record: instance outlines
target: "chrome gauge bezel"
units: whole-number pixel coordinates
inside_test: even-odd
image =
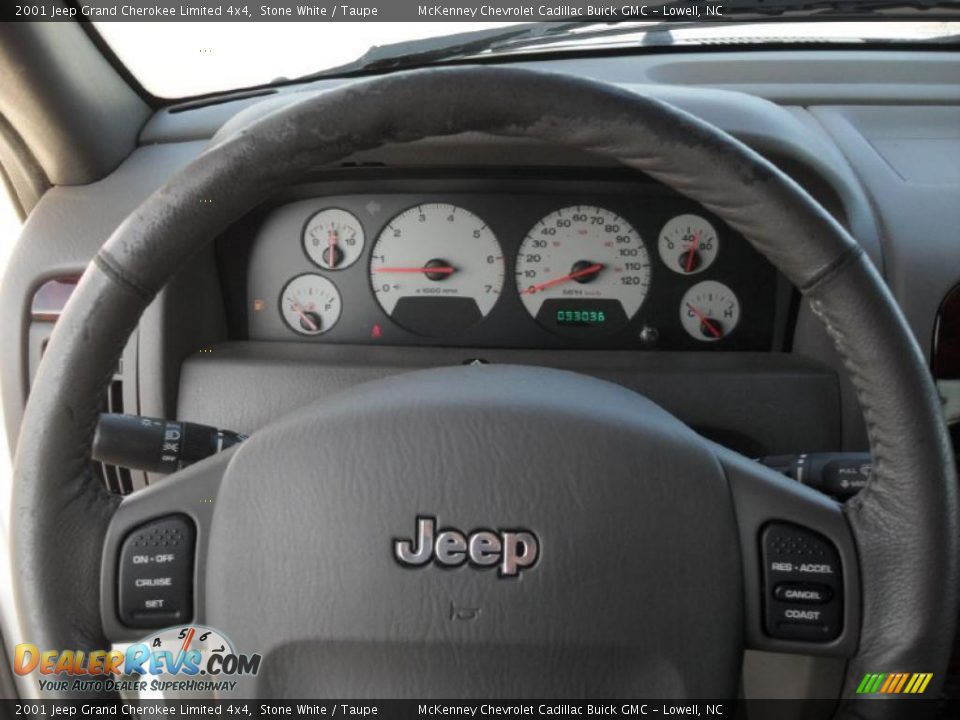
[[[658,254],[663,264],[673,272],[685,276],[699,275],[709,269],[717,259],[720,249],[720,236],[712,223],[701,215],[696,213],[683,213],[672,217],[662,226],[658,234],[657,245]],[[699,248],[699,253],[692,247],[681,248],[679,253],[676,248],[670,248],[669,243],[676,240],[676,232],[683,229],[685,223],[688,231],[694,226],[699,226],[700,234],[696,239],[696,244]],[[696,267],[691,265],[685,266],[681,264],[684,252],[689,253],[688,259],[697,261]]]
[[[357,215],[346,209],[334,206],[328,206],[315,211],[305,220],[301,234],[301,245],[304,253],[310,261],[319,268],[325,271],[338,272],[350,267],[363,257],[366,246],[366,235],[364,227]],[[311,251],[308,239],[311,227],[320,216],[333,213],[345,215],[358,231],[352,237],[356,240],[356,244],[349,246],[349,254],[344,253],[344,259],[339,263],[333,266],[329,265],[323,255],[324,249],[319,250],[319,258],[316,253]]]
[[[609,208],[585,203],[557,208],[539,219],[521,240],[514,266],[518,297],[531,318],[554,334],[578,338],[586,338],[615,334],[628,326],[644,304],[650,290],[652,278],[652,264],[649,251],[640,233],[630,221]]]
[[[413,205],[393,215],[384,225],[372,245],[368,262],[369,285],[379,308],[392,322],[421,336],[440,337],[455,334],[481,322],[492,313],[502,294],[506,273],[506,260],[498,236],[479,214],[456,203],[437,201]],[[425,219],[415,238],[420,246],[413,251],[404,245],[390,246],[405,240],[399,233],[409,232],[405,225],[421,217]],[[453,241],[445,240],[435,226],[436,222],[467,223],[450,234]],[[389,303],[384,297],[392,283],[383,281],[379,274],[395,274]],[[428,317],[414,319],[407,311],[414,303]],[[473,313],[464,300],[472,300],[477,314]]]
[[[682,297],[679,311],[681,324],[688,335],[698,341],[703,342],[715,343],[725,339],[735,332],[741,320],[742,310],[738,296],[727,284],[714,280],[703,280],[690,287]],[[704,324],[716,328],[716,334],[712,335],[703,329]],[[710,294],[710,299],[702,299],[705,293]]]
[[[315,272],[303,272],[289,279],[284,285],[278,297],[278,309],[285,326],[290,330],[304,337],[316,337],[326,334],[336,326],[343,314],[343,298],[335,283],[330,279]],[[295,325],[286,313],[284,305],[287,293],[291,285],[305,278],[310,278],[316,281],[321,285],[336,298],[336,311],[331,321],[323,323],[318,331],[311,331],[301,326],[299,322]],[[308,312],[312,312],[312,310],[304,308]]]

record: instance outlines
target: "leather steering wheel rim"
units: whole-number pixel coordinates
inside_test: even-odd
[[[863,673],[909,670],[935,672],[931,693],[942,678],[952,642],[958,596],[958,528],[956,480],[949,442],[938,399],[921,352],[880,276],[848,233],[799,186],[767,160],[717,128],[662,101],[582,78],[505,68],[465,67],[401,73],[358,83],[307,98],[275,112],[214,145],[155,192],[116,230],[90,265],[55,329],[30,395],[15,457],[13,541],[20,619],[26,636],[40,647],[92,649],[105,644],[98,600],[102,548],[107,526],[119,500],[108,495],[89,470],[91,442],[103,391],[126,341],[147,305],[180,267],[230,223],[305,172],[369,148],[473,131],[498,136],[528,138],[580,148],[635,168],[710,209],[752,243],[801,291],[831,336],[854,383],[865,417],[875,467],[871,483],[843,508],[860,553],[862,594],[860,646],[848,666],[845,694],[852,694]]]

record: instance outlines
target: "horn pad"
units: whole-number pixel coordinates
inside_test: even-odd
[[[253,435],[233,456],[216,501],[207,569],[207,621],[224,631],[240,649],[265,655],[260,674],[245,690],[260,696],[311,697],[728,697],[735,696],[742,658],[742,598],[740,556],[733,507],[722,470],[706,444],[691,430],[650,401],[616,385],[564,371],[488,365],[421,371],[362,385],[297,412]],[[427,525],[433,525],[431,548],[424,548]]]

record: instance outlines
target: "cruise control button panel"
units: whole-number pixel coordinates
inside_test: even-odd
[[[132,530],[123,541],[120,552],[118,579],[118,610],[121,622],[129,627],[142,628],[158,628],[191,620],[193,613],[193,568],[196,532],[192,521],[186,515],[172,515],[151,521]]]
[[[764,620],[766,634],[775,638],[813,642],[827,642],[837,637],[842,629],[843,605],[842,588],[842,569],[838,552],[832,543],[813,531],[787,523],[770,523],[761,532],[761,551],[763,564]]]

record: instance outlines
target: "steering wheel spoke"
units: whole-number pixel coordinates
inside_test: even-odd
[[[104,631],[110,642],[124,642],[141,638],[152,630],[182,623],[204,623],[205,569],[210,527],[217,495],[233,450],[228,450],[182,470],[144,489],[126,497],[113,515],[105,537],[101,575],[101,612]]]
[[[763,465],[727,449],[716,447],[716,454],[728,479],[738,525],[744,582],[745,636],[747,648],[815,655],[852,656],[857,650],[860,624],[860,578],[858,557],[853,535],[839,503],[812,489],[792,481]]]

